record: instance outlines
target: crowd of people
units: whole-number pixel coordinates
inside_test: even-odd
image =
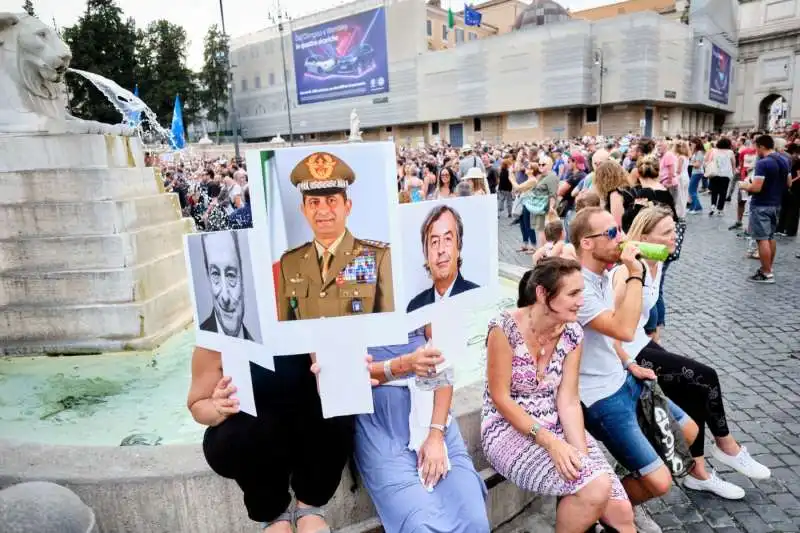
[[[723,390],[715,368],[661,346],[660,333],[665,324],[664,281],[668,266],[679,259],[689,215],[721,216],[730,201],[736,208],[736,222],[730,227],[748,241],[747,253],[761,262],[749,281],[775,284],[774,263],[778,237],[796,235],[800,202],[800,142],[792,132],[785,136],[742,134],[654,140],[631,136],[453,148],[445,145],[397,148],[397,189],[400,203],[482,194],[497,194],[498,223],[520,224],[520,254],[531,255],[531,268],[519,282],[517,307],[501,313],[488,324],[485,390],[482,409],[481,440],[484,455],[498,473],[522,489],[557,498],[556,532],[580,533],[604,526],[623,533],[661,531],[640,506],[643,502],[666,495],[676,478],[687,488],[729,499],[745,498],[745,490],[717,474],[705,461],[705,430],[713,435],[712,458],[751,479],[767,479],[771,471],[748,453],[728,428]],[[409,421],[415,399],[408,377],[427,377],[444,359],[424,331],[414,331],[405,345],[370,348],[368,359],[375,413],[323,420],[313,375],[321,372],[310,356],[276,358],[275,372],[257,369],[252,376],[264,392],[255,402],[269,416],[254,418],[239,412],[235,385],[223,374],[219,353],[195,347],[189,408],[197,422],[209,427],[203,447],[212,469],[240,484],[249,516],[269,533],[321,533],[329,530],[323,508],[333,496],[348,460],[355,465],[387,532],[489,532],[490,527],[484,503],[488,494],[451,413],[452,385],[435,390],[432,413],[421,434],[413,434]],[[245,170],[218,160],[189,172],[164,166],[165,186],[182,196],[181,205],[204,231],[235,227],[236,214],[249,207]],[[653,429],[636,417],[642,400],[665,406],[673,448],[654,446]],[[669,253],[666,262],[641,255],[641,243],[660,245]],[[612,468],[598,443],[602,443],[618,467]]]

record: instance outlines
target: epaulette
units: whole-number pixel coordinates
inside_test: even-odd
[[[292,249],[290,249],[285,252],[284,252],[283,256],[293,253],[311,245],[313,243],[311,242],[307,242],[303,244],[296,247]]]
[[[379,241],[362,239],[356,239],[357,244],[361,244],[381,249],[389,248],[389,243]]]

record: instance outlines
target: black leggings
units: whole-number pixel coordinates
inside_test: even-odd
[[[710,178],[710,183],[709,187],[711,196],[711,201],[712,209],[715,208],[719,211],[724,210],[730,178],[721,176],[714,176]]]
[[[244,493],[244,501],[249,517],[256,522],[268,522],[274,520],[291,504],[290,485],[297,499],[309,505],[321,507],[331,499],[339,485],[343,468],[352,452],[354,417],[323,419],[318,398],[304,406],[258,408],[258,419],[244,413],[235,414],[218,426],[207,429],[203,444],[204,453],[209,466],[221,476],[235,480]]]
[[[706,424],[714,437],[725,437],[729,434],[718,376],[714,369],[695,360],[669,352],[652,341],[636,356],[636,362],[643,367],[654,369],[658,377],[658,382],[665,394],[680,407],[697,423],[699,430],[698,436],[689,448],[693,457],[704,457],[704,431]]]

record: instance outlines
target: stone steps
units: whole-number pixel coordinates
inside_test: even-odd
[[[128,267],[148,262],[158,257],[183,248],[183,235],[194,231],[193,221],[187,217],[147,226],[131,232],[104,235],[48,237],[34,237],[0,240],[0,274],[6,271],[41,272],[76,269],[110,269]]]
[[[47,272],[21,271],[0,273],[0,307],[27,306],[79,305],[127,303],[146,300],[156,296],[177,282],[184,281],[187,277],[183,250],[178,249],[170,253],[133,267],[114,268],[108,269],[64,270]]]
[[[180,208],[176,194],[155,194],[153,195],[117,200],[86,202],[47,203],[41,202],[20,204],[0,205],[0,240],[39,237],[102,235],[122,233],[172,221],[180,218]]]
[[[129,345],[135,345],[138,340],[156,335],[178,318],[185,324],[191,321],[192,316],[188,282],[184,278],[151,298],[141,301],[113,304],[65,305],[17,305],[0,307],[0,351],[9,354],[20,352],[14,346],[27,347],[30,354],[33,346],[106,346],[110,344],[119,344],[123,350]]]
[[[118,200],[126,198],[164,193],[163,186],[156,177],[154,170],[148,167],[103,169],[99,168],[39,170],[29,170],[4,173],[0,182],[0,204],[21,204],[35,202],[61,203],[68,202],[85,202],[107,200]]]
[[[107,135],[83,135],[65,134],[63,135],[3,135],[0,139],[0,173],[42,169],[130,168],[144,167],[144,152],[138,139]]]

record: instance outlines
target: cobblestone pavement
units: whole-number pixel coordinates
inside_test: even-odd
[[[670,266],[665,281],[667,320],[664,343],[671,351],[696,358],[714,367],[720,376],[730,430],[755,458],[772,469],[772,478],[765,481],[752,481],[709,459],[725,479],[743,487],[747,494],[742,501],[727,501],[710,494],[674,487],[668,495],[646,505],[655,519],[666,530],[695,533],[772,532],[800,532],[800,356],[800,260],[794,256],[800,249],[800,238],[778,240],[778,256],[775,267],[776,285],[759,285],[744,280],[758,268],[758,262],[744,257],[745,243],[727,228],[733,220],[702,215],[689,218],[685,242],[680,260]],[[519,225],[509,226],[509,219],[502,214],[499,219],[499,260],[526,266],[531,258],[516,251],[521,242]]]

